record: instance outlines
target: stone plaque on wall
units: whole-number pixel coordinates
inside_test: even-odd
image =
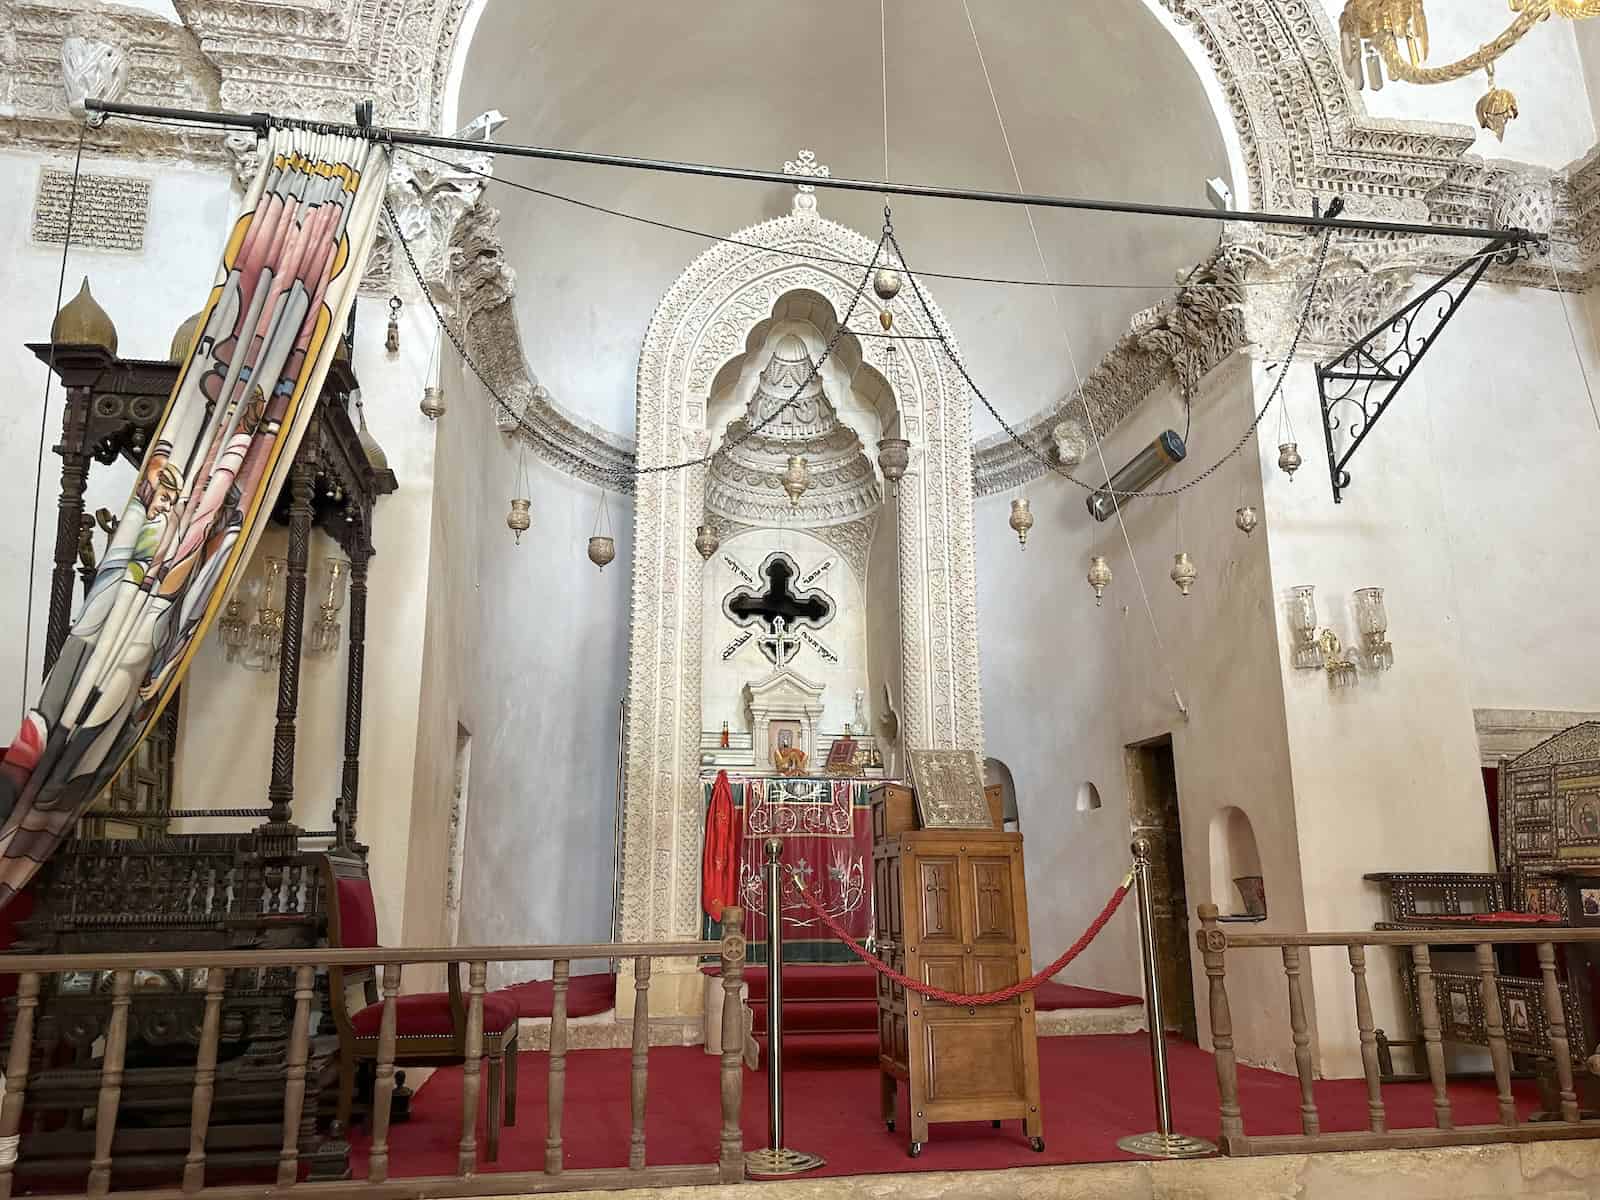
[[[135,252],[142,251],[151,184],[148,179],[126,176],[79,174],[74,202],[73,196],[73,175],[69,171],[47,168],[42,171],[33,216],[33,241],[60,244],[67,238],[69,208],[72,212],[71,237],[72,244]]]

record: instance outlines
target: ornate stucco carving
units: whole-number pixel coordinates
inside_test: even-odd
[[[623,873],[622,930],[625,939],[689,935],[697,928],[698,848],[703,809],[699,778],[702,571],[691,541],[701,518],[706,472],[698,468],[641,477],[636,492]],[[903,623],[901,647],[904,724],[910,745],[976,748],[982,740],[976,635],[970,413],[957,372],[927,341],[915,341],[897,378],[896,401],[903,434],[921,449],[918,471],[902,480],[899,555]],[[782,252],[796,250],[850,262],[870,257],[874,243],[809,211],[802,211],[739,232],[739,244],[721,242],[695,259],[667,292],[653,317],[641,352],[638,377],[638,454],[641,465],[670,462],[707,443],[706,403],[716,372],[745,347],[745,337],[782,296],[801,288],[817,293],[842,319],[860,280],[848,268],[787,258]],[[916,311],[896,315],[907,334],[949,333],[935,308],[932,322]],[[874,319],[876,303],[868,292],[857,312]]]
[[[67,74],[74,89],[104,88],[108,81],[99,77],[114,62],[84,44],[91,43],[126,61],[126,85],[115,98],[138,103],[213,110],[219,105],[219,75],[187,28],[140,9],[85,0],[0,0],[0,139],[0,145],[14,145],[51,152],[67,152],[76,146],[83,124],[69,109]],[[93,152],[131,157],[216,162],[221,160],[220,140],[209,133],[122,121],[91,132],[85,140]],[[97,78],[89,83],[84,69]]]

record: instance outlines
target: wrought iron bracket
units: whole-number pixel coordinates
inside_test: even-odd
[[[1492,262],[1507,264],[1515,260],[1527,243],[1521,231],[1508,231],[1506,238],[1491,243],[1483,252],[1467,259],[1376,326],[1335,358],[1316,365],[1318,391],[1333,500],[1338,504],[1351,481],[1347,465]]]

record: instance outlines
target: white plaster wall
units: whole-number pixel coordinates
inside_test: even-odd
[[[1600,544],[1600,489],[1594,465],[1600,450],[1600,426],[1584,384],[1600,390],[1593,309],[1583,296],[1480,285],[1441,336],[1398,404],[1424,404],[1432,419],[1421,457],[1434,465],[1444,513],[1451,587],[1460,624],[1463,669],[1473,707],[1600,709],[1600,680],[1591,654],[1576,652],[1597,630],[1594,601],[1600,570],[1589,548]],[[1380,426],[1372,439],[1398,451],[1397,434]],[[1369,469],[1358,459],[1364,484]]]
[[[1588,152],[1596,142],[1596,123],[1576,34],[1577,22],[1553,17],[1532,29],[1496,66],[1496,85],[1516,93],[1520,115],[1508,124],[1503,142],[1476,125],[1475,105],[1489,87],[1482,71],[1460,80],[1434,85],[1414,85],[1388,79],[1380,91],[1363,90],[1359,94],[1368,114],[1378,117],[1452,123],[1471,127],[1477,135],[1471,151],[1486,158],[1506,158],[1552,168],[1562,167]],[[1503,4],[1449,3],[1428,6],[1430,52],[1425,66],[1439,66],[1456,61],[1503,31],[1513,17]],[[1345,0],[1322,0],[1336,35]]]
[[[818,736],[839,734],[845,723],[854,721],[854,691],[867,689],[866,618],[861,586],[843,555],[817,538],[797,529],[777,529],[746,532],[724,542],[718,554],[705,564],[702,699],[702,725],[706,731],[719,731],[726,720],[733,731],[752,732],[743,687],[769,678],[775,668],[751,639],[725,659],[722,652],[748,628],[760,635],[759,627],[739,627],[722,612],[722,599],[737,587],[750,587],[728,564],[725,556],[731,555],[758,581],[757,592],[766,586],[759,569],[769,554],[781,551],[791,555],[801,573],[791,586],[801,588],[800,579],[824,564],[832,563],[808,588],[820,589],[831,598],[835,614],[825,626],[810,631],[840,659],[829,664],[814,647],[803,643],[788,667],[810,683],[824,686],[823,713],[817,727]]]
[[[1597,128],[1600,129],[1600,22],[1589,20],[1575,23],[1573,33],[1588,94],[1590,114]]]
[[[1294,813],[1290,792],[1265,543],[1260,532],[1247,541],[1231,524],[1239,494],[1257,495],[1260,480],[1252,461],[1238,462],[1185,499],[1184,544],[1202,573],[1189,598],[1182,598],[1168,578],[1178,534],[1171,500],[1131,502],[1124,516],[1167,652],[1158,650],[1116,521],[1095,524],[1084,509],[1085,491],[1054,477],[1027,488],[1036,522],[1024,552],[1006,524],[1010,496],[990,496],[978,503],[980,629],[987,750],[1012,767],[1027,850],[1029,897],[1036,961],[1048,961],[1088,923],[1128,868],[1130,824],[1124,746],[1170,732],[1177,771],[1186,884],[1191,909],[1212,894],[1208,830],[1215,811],[1232,804],[1246,810],[1255,828],[1266,878],[1269,922],[1251,929],[1303,929]],[[1281,966],[1254,959],[1230,963],[1229,988],[1238,1052],[1245,1061],[1282,1066],[1290,1062]],[[1197,396],[1188,463],[1168,474],[1162,485],[1177,484],[1224,453],[1250,415],[1249,376],[1237,359],[1214,372]],[[1061,977],[1069,982],[1138,993],[1142,990],[1134,912],[1130,905]],[[1180,403],[1163,391],[1105,443],[1105,456],[1114,471],[1163,428],[1184,429]],[[1084,578],[1091,554],[1105,554],[1116,577],[1099,609]],[[1082,814],[1073,807],[1077,785],[1086,778],[1098,785],[1104,807]],[[1195,987],[1203,1044],[1209,1044],[1205,977],[1195,954]],[[1184,717],[1173,698],[1168,662],[1189,714]],[[1093,481],[1095,468],[1086,465],[1077,474]]]
[[[491,944],[602,941],[609,939],[619,700],[625,695],[632,527],[632,501],[609,498],[618,558],[602,572],[585,557],[599,504],[599,491],[529,457],[533,524],[518,547],[503,523],[518,473],[515,445],[494,433],[480,385],[470,379],[451,418],[480,422],[489,432],[475,443],[452,444],[448,452],[470,454],[468,470],[451,473],[464,486],[475,482],[478,498],[458,504],[465,518],[482,524],[472,586],[476,594],[474,653],[461,718],[473,735],[461,943]],[[548,964],[505,964],[492,983],[548,975]]]
[[[1476,584],[1452,568],[1449,508],[1441,481],[1451,432],[1463,419],[1468,391],[1445,399],[1413,383],[1389,409],[1351,465],[1352,482],[1341,505],[1332,504],[1324,462],[1314,449],[1321,432],[1312,367],[1297,363],[1284,393],[1307,463],[1293,481],[1276,470],[1275,438],[1265,438],[1259,448],[1266,480],[1266,518],[1282,680],[1307,923],[1313,930],[1364,930],[1383,917],[1381,894],[1361,876],[1378,870],[1490,870],[1493,864],[1472,713],[1473,703],[1457,598]],[[1316,585],[1319,617],[1347,643],[1357,640],[1350,609],[1354,588],[1383,585],[1397,663],[1389,673],[1363,673],[1357,687],[1333,690],[1322,671],[1294,669],[1284,605],[1293,585]],[[1348,962],[1342,949],[1312,953],[1322,1073],[1333,1077],[1361,1073]],[[1387,953],[1374,951],[1368,965],[1377,1025],[1387,1030],[1405,1029]],[[1257,366],[1256,391],[1264,399],[1271,382]]]

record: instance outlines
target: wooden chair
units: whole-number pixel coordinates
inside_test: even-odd
[[[459,963],[450,963],[447,992],[406,994],[396,997],[395,1066],[458,1066],[466,1061],[466,1005],[461,989]],[[340,1076],[337,1118],[344,1128],[349,1129],[358,1065],[364,1061],[377,1062],[382,1008],[374,967],[342,968],[329,967],[331,1005],[339,1039]],[[512,994],[500,990],[484,994],[482,1052],[488,1060],[489,1108],[486,1160],[497,1160],[502,1120],[502,1084],[504,1125],[516,1124],[518,1002]],[[329,853],[323,857],[327,901],[329,945],[344,948],[377,948],[376,910],[366,863],[353,855]]]

